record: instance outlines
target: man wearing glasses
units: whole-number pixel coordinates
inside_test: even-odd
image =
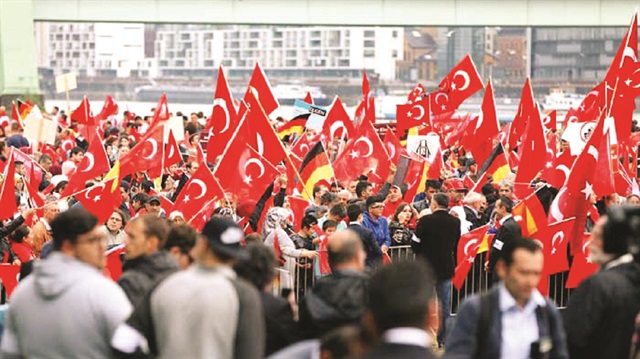
[[[385,205],[384,202],[384,198],[380,196],[372,196],[367,198],[366,202],[367,212],[364,213],[364,217],[362,222],[362,226],[373,231],[375,238],[383,253],[386,254],[391,244],[391,240],[388,223],[387,219],[382,216]]]
[[[18,285],[13,295],[6,319],[6,325],[2,340],[0,356],[8,358],[19,357],[43,357],[76,358],[109,357],[111,353],[109,342],[115,330],[130,314],[131,306],[122,289],[101,273],[105,262],[106,241],[95,216],[81,208],[74,208],[57,216],[51,223],[54,251],[46,260],[35,262],[33,273]]]

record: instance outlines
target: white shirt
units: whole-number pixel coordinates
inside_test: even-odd
[[[537,306],[546,306],[546,302],[544,298],[536,288],[524,308],[520,308],[515,299],[504,286],[504,282],[499,284],[499,305],[501,317],[501,358],[507,359],[530,358],[531,344],[539,339],[539,331],[536,313]]]
[[[431,347],[431,338],[427,332],[421,329],[410,327],[399,327],[390,329],[384,332],[383,337],[383,341],[387,343],[411,345],[427,348]]]

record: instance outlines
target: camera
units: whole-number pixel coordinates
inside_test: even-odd
[[[604,251],[608,253],[614,253],[618,254],[631,253],[637,260],[640,259],[640,207],[636,206],[621,205],[610,207],[607,212],[608,220],[603,229],[603,237],[617,240],[604,241]]]

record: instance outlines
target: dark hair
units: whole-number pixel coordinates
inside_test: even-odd
[[[328,353],[333,358],[351,358],[356,356],[354,350],[366,340],[364,337],[366,334],[360,326],[354,325],[345,325],[332,330],[321,337],[320,351]],[[325,357],[322,353],[320,357]]]
[[[368,187],[372,186],[372,184],[366,181],[360,181],[356,186],[355,192],[357,197],[360,198],[364,192],[365,192]]]
[[[249,255],[249,259],[235,264],[234,268],[238,276],[245,279],[254,285],[259,291],[263,291],[266,285],[267,285],[274,279],[274,271],[276,263],[276,258],[273,249],[261,243],[251,243],[246,248]]]
[[[425,188],[434,188],[437,190],[439,190],[440,189],[442,185],[441,184],[438,180],[432,179],[427,179],[425,183]]]
[[[345,206],[341,203],[339,203],[330,208],[329,213],[330,215],[338,217],[342,219],[343,218],[346,216],[346,210]]]
[[[263,243],[263,236],[259,233],[251,233],[247,235],[246,235],[244,239],[245,239],[245,242],[247,245],[254,242],[261,244]]]
[[[187,224],[173,224],[170,228],[167,238],[166,242],[163,247],[164,249],[169,250],[174,247],[178,247],[181,253],[185,254],[189,254],[190,250],[195,246],[196,240],[198,233],[194,228]]]
[[[497,192],[496,190],[491,183],[484,183],[486,184],[482,185],[481,190],[482,193],[485,197],[496,193]]]
[[[517,237],[512,240],[505,243],[503,247],[501,259],[502,259],[507,267],[512,266],[514,259],[514,252],[518,249],[523,249],[531,253],[535,253],[542,250],[538,242],[530,238]]]
[[[377,203],[382,203],[384,202],[384,198],[376,195],[377,196],[371,196],[367,198],[366,203],[366,207],[367,209]]]
[[[424,328],[427,318],[429,301],[433,298],[435,282],[431,271],[423,261],[399,261],[380,268],[371,278],[368,294],[369,307],[377,327],[382,332],[393,328],[402,327]]]
[[[82,148],[78,146],[75,146],[70,152],[70,156],[75,155],[79,153],[85,153],[85,150]]]
[[[350,223],[351,222],[357,221],[358,218],[362,213],[363,212],[360,205],[355,203],[353,204],[348,205],[347,210],[347,215],[349,219]]]
[[[49,160],[53,162],[53,161],[50,155],[46,154],[42,154],[39,159],[38,162],[39,163],[41,163],[47,160]]]
[[[189,161],[185,166],[186,168],[191,169],[193,163],[197,163],[197,161]]]
[[[145,193],[144,193],[141,192],[134,195],[131,200],[132,203],[137,201],[140,202],[141,205],[145,205],[149,198],[149,196]]]
[[[322,226],[322,230],[325,231],[329,228],[337,228],[338,222],[329,219],[325,221]]]
[[[448,208],[450,200],[449,196],[444,193],[436,193],[432,196],[432,200],[436,203],[439,208]]]
[[[80,207],[73,207],[69,210],[61,213],[55,217],[51,224],[51,228],[54,245],[54,250],[60,250],[64,241],[68,241],[73,244],[76,244],[78,237],[91,231],[95,228],[98,223],[97,218],[91,213]]]
[[[301,221],[301,228],[310,228],[314,225],[318,223],[317,217],[311,214],[308,214],[304,216]]]
[[[121,217],[122,223],[122,228],[126,227],[127,221],[127,217],[125,213],[121,210],[117,208],[115,209],[114,209],[112,214],[115,213],[116,213]],[[108,222],[108,218],[107,221],[104,223]]]
[[[407,207],[411,207],[410,204],[409,204],[405,202],[401,202],[396,209],[395,214],[394,212],[393,219],[394,221],[398,221],[398,215]],[[413,215],[413,210],[412,212],[412,217]]]
[[[333,202],[337,202],[338,200],[337,194],[332,192],[326,192],[321,196],[320,203],[322,205],[328,205]]]
[[[59,193],[65,188],[68,183],[69,182],[64,180],[62,181],[61,181],[56,185],[52,191],[52,193]]]
[[[499,199],[501,203],[501,206],[504,207],[507,213],[511,213],[515,204],[513,200],[505,196],[501,196]]]
[[[327,247],[328,257],[328,261],[332,269],[341,264],[346,263],[357,257],[358,250],[362,248],[362,243],[358,234],[354,231],[350,229],[346,229],[341,231],[347,233],[346,237],[340,244],[339,248],[336,250],[335,246],[330,241]]]
[[[142,190],[144,192],[148,194],[153,187],[154,189],[154,183],[148,180],[143,180],[140,185],[140,187]]]
[[[151,214],[147,214],[136,218],[131,221],[134,222],[141,221],[144,226],[143,234],[147,237],[155,236],[159,241],[158,249],[164,248],[166,243],[170,228],[166,220],[155,215]]]
[[[10,239],[15,242],[18,243],[22,243],[25,237],[26,238],[29,234],[29,227],[25,226],[26,225],[21,225],[15,230],[10,234]]]
[[[315,198],[317,194],[321,191],[324,186],[322,185],[317,185],[313,187],[313,197]]]

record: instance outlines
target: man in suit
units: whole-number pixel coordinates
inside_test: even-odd
[[[439,300],[442,305],[442,322],[438,335],[438,341],[440,345],[444,344],[444,338],[446,331],[445,325],[450,313],[451,289],[451,279],[454,273],[455,265],[455,250],[461,234],[459,219],[448,213],[449,197],[441,192],[433,195],[430,207],[432,214],[421,217],[417,223],[416,232],[416,237],[412,243],[412,247],[415,253],[429,263],[435,272],[436,282],[436,290]]]
[[[349,219],[349,224],[348,228],[354,231],[359,237],[362,242],[366,255],[366,268],[372,268],[378,265],[382,262],[382,257],[383,253],[374,235],[373,231],[361,225],[363,218],[363,212],[360,205],[355,203],[347,206],[347,215]]]
[[[199,167],[198,161],[190,161],[185,166],[186,171],[182,173],[182,174],[179,180],[178,185],[175,191],[171,200],[175,202],[179,194],[186,184],[192,175],[196,172]]]
[[[544,298],[537,289],[543,270],[544,257],[541,249],[537,242],[530,239],[517,237],[504,245],[501,255],[496,265],[496,270],[501,280],[500,284],[482,295],[475,295],[463,302],[457,314],[455,323],[447,339],[445,358],[478,358],[482,359],[503,358],[569,358],[560,314],[552,300]]]
[[[463,199],[464,207],[463,207],[465,215],[467,221],[471,223],[470,231],[475,229],[487,223],[483,219],[483,212],[486,206],[486,199],[483,195],[476,192],[471,192]]]
[[[485,270],[489,272],[493,273],[493,281],[496,282],[499,280],[495,272],[495,266],[498,260],[501,258],[504,245],[509,243],[516,238],[521,238],[522,234],[520,226],[515,220],[511,214],[514,206],[514,202],[510,197],[503,196],[495,203],[496,220],[498,220],[500,227],[493,239],[488,260],[485,264]]]
[[[406,261],[391,264],[383,267],[374,274],[371,280],[368,292],[368,309],[373,320],[366,323],[374,327],[371,331],[379,335],[381,343],[363,356],[368,359],[389,358],[424,359],[436,358],[430,349],[432,340],[426,328],[437,326],[437,312],[433,290],[434,284],[433,275],[425,264],[420,261]]]

